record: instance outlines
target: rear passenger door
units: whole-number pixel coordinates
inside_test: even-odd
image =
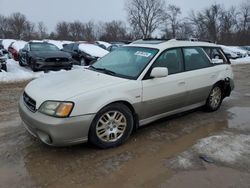
[[[145,119],[168,112],[178,109],[185,106],[187,93],[186,92],[187,87],[184,76],[184,70],[182,52],[180,47],[175,49],[171,49],[164,52],[158,57],[156,61],[152,66],[145,78],[142,82],[143,88],[143,107],[142,114],[140,114],[140,120]],[[149,77],[151,70],[156,67],[167,67],[169,72],[169,76],[162,78],[151,78]]]
[[[202,48],[198,47],[185,47],[187,48],[183,48],[183,53],[184,57],[187,87],[188,94],[187,101],[187,106],[205,103],[208,96],[212,88],[213,84],[215,84],[218,77],[219,72],[216,67],[212,63],[208,56]]]

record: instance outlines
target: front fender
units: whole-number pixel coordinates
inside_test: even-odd
[[[141,102],[142,98],[142,89],[141,82],[139,81],[131,81],[120,85],[93,91],[92,92],[88,92],[70,99],[69,100],[74,102],[75,106],[71,114],[71,116],[76,116],[90,114],[95,114],[104,107],[108,105],[109,104],[119,101],[124,101],[129,103],[132,105]]]

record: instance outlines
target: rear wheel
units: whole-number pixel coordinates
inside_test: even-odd
[[[127,106],[124,105],[119,103],[115,103],[108,106],[99,111],[93,121],[90,128],[89,135],[89,141],[94,145],[100,148],[109,148],[118,146],[125,142],[129,137],[130,136],[133,129],[133,118],[132,114],[130,110]]]
[[[219,85],[215,85],[211,91],[208,98],[205,106],[207,111],[213,112],[214,111],[218,110],[220,107],[223,99],[222,94],[222,90],[220,86]]]

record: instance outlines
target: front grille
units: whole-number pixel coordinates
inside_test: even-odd
[[[36,110],[36,101],[34,100],[30,97],[24,92],[23,95],[23,99],[26,106],[30,111],[35,112]]]
[[[56,62],[60,63],[64,62],[68,62],[70,60],[67,58],[48,58],[47,57],[46,62]]]

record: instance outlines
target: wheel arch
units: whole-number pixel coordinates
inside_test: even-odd
[[[131,112],[133,116],[133,120],[134,124],[133,125],[133,129],[134,131],[137,130],[138,126],[139,128],[139,118],[136,112],[134,107],[133,106],[129,101],[123,100],[115,100],[117,101],[110,102],[107,104],[106,104],[99,109],[98,112],[104,108],[110,105],[115,104],[122,104],[129,108],[129,109]]]
[[[230,78],[225,78],[227,79],[217,81],[213,86],[214,87],[218,85],[222,90],[223,98],[224,98],[230,95],[232,89],[230,85]]]

